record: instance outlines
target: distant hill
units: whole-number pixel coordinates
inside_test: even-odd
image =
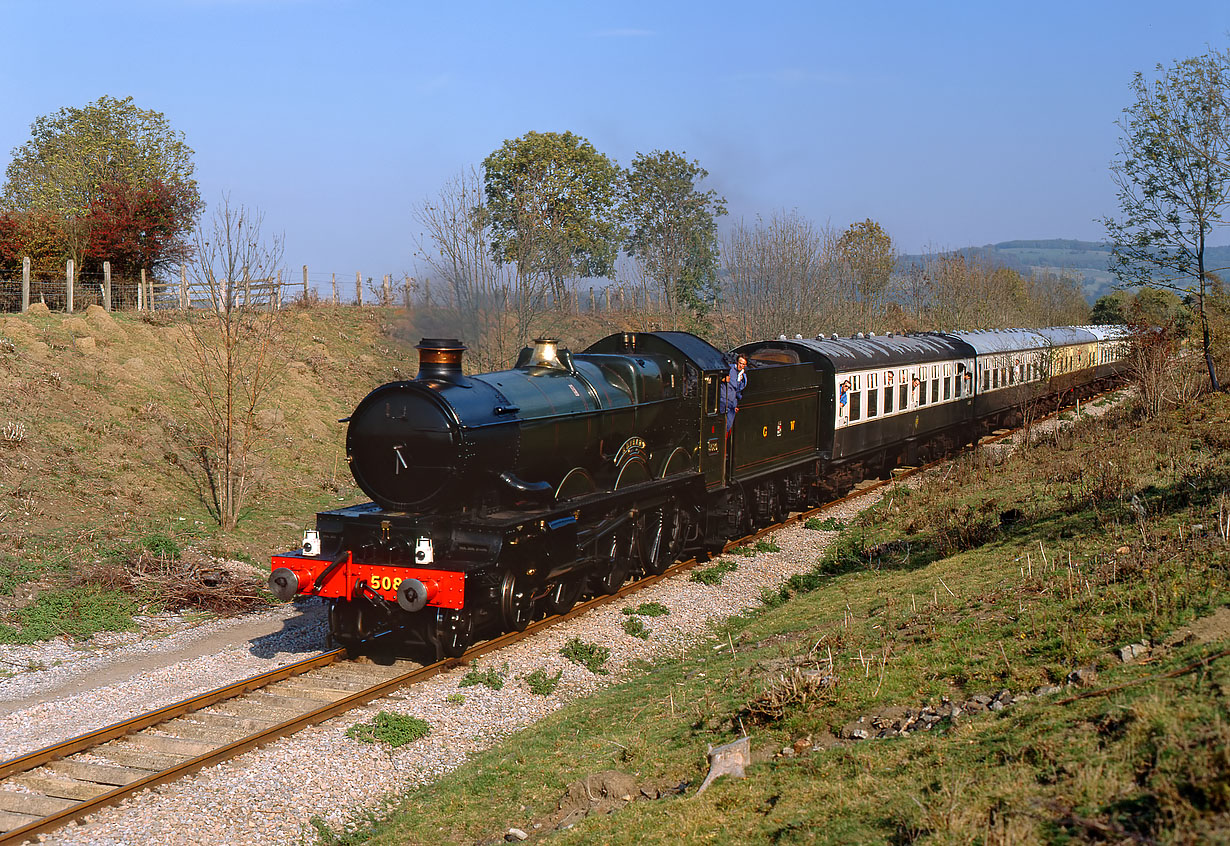
[[[1067,273],[1081,278],[1085,295],[1090,303],[1113,290],[1114,279],[1109,270],[1110,246],[1105,243],[1063,239],[1016,240],[951,251],[947,254],[962,254],[968,257],[982,259],[1014,269],[1025,275],[1037,272]],[[1213,267],[1224,267],[1230,265],[1230,246],[1210,247],[1207,252],[1208,264]],[[902,264],[921,263],[924,255],[902,255]]]

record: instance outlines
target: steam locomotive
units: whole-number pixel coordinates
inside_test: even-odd
[[[681,556],[718,551],[726,540],[847,491],[858,481],[949,452],[990,430],[1019,421],[1029,409],[1096,392],[1120,375],[1128,342],[1124,327],[1063,327],[1043,329],[770,340],[746,344],[727,355],[692,334],[668,331],[613,334],[575,355],[547,337],[522,350],[512,370],[465,376],[460,341],[425,338],[418,346],[421,367],[415,379],[388,383],[373,390],[349,417],[345,449],[356,482],[372,501],[320,513],[299,550],[272,557],[271,591],[283,600],[306,594],[329,600],[331,637],[340,645],[355,646],[386,632],[400,648],[458,657],[478,638],[524,628],[537,617],[567,612],[582,596],[614,593],[630,575],[660,573]],[[747,380],[733,428],[728,434],[720,387],[735,355],[748,359]]]

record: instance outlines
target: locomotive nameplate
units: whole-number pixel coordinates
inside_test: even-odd
[[[633,436],[623,443],[617,451],[614,459],[616,466],[620,466],[629,458],[633,456],[643,456],[647,443],[643,438]]]

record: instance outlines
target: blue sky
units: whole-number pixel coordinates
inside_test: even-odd
[[[870,216],[881,223],[906,253],[1023,238],[1101,238],[1096,218],[1116,211],[1109,170],[1133,73],[1230,44],[1230,2],[1079,2],[1051,3],[773,2],[316,2],[309,0],[152,0],[148,2],[0,2],[6,47],[0,52],[0,163],[27,138],[35,117],[111,95],[163,112],[193,148],[203,198],[212,206],[222,195],[265,212],[266,228],[285,232],[287,266],[309,265],[314,280],[413,272],[419,229],[411,213],[450,178],[525,131],[573,131],[624,166],[638,153],[669,148],[699,160],[736,220],[790,209],[839,229]]]

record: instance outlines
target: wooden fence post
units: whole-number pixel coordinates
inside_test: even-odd
[[[110,312],[112,308],[111,266],[109,261],[104,261],[103,266],[103,306],[104,310]]]
[[[391,278],[391,274],[385,274],[382,281],[383,283],[383,305],[388,306],[392,305]]]
[[[181,264],[180,273],[180,294],[179,298],[181,310],[187,311],[189,307],[188,291],[186,275],[186,267]]]
[[[337,286],[336,273],[334,272],[331,276],[332,297],[331,297],[333,305],[338,305],[338,290]]]
[[[271,303],[270,310],[277,310],[281,308],[282,302],[282,286],[283,282],[282,271],[280,268],[277,272],[276,288],[271,299]]]
[[[30,298],[30,289],[31,261],[29,257],[23,257],[22,270],[22,313],[28,311]]]
[[[302,268],[303,286],[303,298],[305,305],[308,301],[308,292],[309,288],[308,271],[308,267],[305,263]]]
[[[147,287],[146,271],[143,267],[140,271],[140,277],[139,282],[140,288],[145,295],[146,307],[148,311],[153,312],[154,308],[152,285]]]
[[[356,290],[356,305],[361,307],[362,303],[361,271],[356,271],[355,292]]]
[[[74,272],[74,263],[73,259],[68,259],[66,266],[66,309],[68,313],[72,313],[74,304],[73,298],[74,296],[74,286],[73,282]]]

